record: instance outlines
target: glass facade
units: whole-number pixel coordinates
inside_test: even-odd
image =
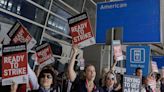
[[[40,42],[40,40],[43,32],[43,28],[40,27],[32,24],[28,22],[21,19],[19,19],[10,15],[6,14],[5,14],[1,12],[0,15],[1,13],[0,17],[1,16],[0,18],[2,19],[6,19],[6,21],[12,23],[12,26],[16,21],[20,21],[27,29],[32,36],[36,39],[38,45]]]
[[[50,4],[51,0],[31,0],[34,2],[48,9],[49,9]]]
[[[69,43],[71,44],[72,43],[72,39],[64,36],[56,33],[52,31],[48,30],[46,30],[45,33],[49,34],[51,36],[56,38],[60,40],[64,40]]]
[[[78,3],[77,0],[61,0],[63,1],[69,5],[73,8],[80,12],[82,11],[84,0],[78,0]],[[90,0],[85,0],[88,1]],[[75,2],[77,3],[74,3]]]
[[[53,7],[50,7],[51,1],[51,0],[13,0],[0,0],[0,8],[4,10],[0,13],[0,15],[1,19],[5,18],[7,20],[5,21],[11,22],[14,24],[17,20],[21,22],[28,30],[33,37],[37,40],[37,41],[39,45],[43,32],[43,31],[49,35],[60,40],[64,40],[70,43],[71,43],[70,33],[69,28],[67,21],[67,18],[71,17],[72,15],[65,10],[59,5],[53,1],[52,5],[51,6]],[[50,31],[46,28],[49,28],[55,31]],[[58,33],[59,31],[60,33],[60,34]],[[67,37],[65,36],[66,34],[67,36]],[[47,24],[46,22],[47,19]],[[57,33],[55,32],[58,31]],[[50,8],[50,12],[49,11]],[[69,35],[69,39],[68,37]]]
[[[92,28],[93,32],[95,32],[95,27],[96,23],[95,25],[96,21],[95,20],[96,16],[95,11],[96,13],[96,8],[94,4],[89,0],[86,0],[84,11],[87,12],[87,13],[89,17]]]
[[[53,3],[51,10],[52,12],[60,16],[61,16],[66,19],[72,16],[72,15],[62,8],[58,7],[60,6],[55,4],[57,3]],[[55,1],[54,0],[54,2],[55,2]]]
[[[64,70],[62,69],[65,63],[67,63],[70,58],[70,57],[72,42],[72,38],[70,34],[70,31],[67,19],[77,14],[81,13],[85,4],[84,3],[85,0],[75,0],[0,0],[0,23],[1,23],[7,24],[11,27],[16,21],[20,21],[27,29],[32,36],[36,39],[38,45],[44,42],[47,42],[51,45],[56,61],[58,61],[57,65],[59,70]],[[3,25],[0,24],[0,28]],[[2,31],[1,28],[0,29],[0,33]],[[7,31],[5,35],[7,36]],[[6,30],[9,31],[9,30],[10,29]],[[77,3],[72,3],[75,2]],[[0,42],[1,44],[1,39]]]
[[[47,12],[44,11],[31,4],[24,0],[1,0],[0,3],[0,7],[11,12],[21,16],[29,19],[41,24],[44,24],[45,23],[46,15],[47,17]]]
[[[69,33],[69,27],[67,22],[63,20],[62,20],[59,18],[55,16],[51,15],[50,15],[48,19],[47,27],[49,27],[56,30],[57,31],[61,32],[65,34],[69,35],[70,31]]]

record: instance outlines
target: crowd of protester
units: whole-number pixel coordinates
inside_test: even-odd
[[[0,90],[6,90],[3,92],[26,92],[28,89],[28,92],[123,92],[123,75],[119,73],[115,73],[115,69],[114,67],[116,63],[117,63],[115,60],[114,66],[113,65],[111,69],[106,68],[103,68],[103,73],[102,71],[101,77],[98,83],[95,81],[96,75],[96,71],[94,65],[90,64],[86,65],[84,71],[80,71],[80,72],[75,70],[75,66],[76,58],[78,51],[78,49],[75,45],[73,48],[73,53],[70,61],[66,68],[64,72],[60,73],[56,70],[54,68],[52,65],[48,65],[40,69],[39,66],[34,68],[36,69],[33,71],[28,65],[28,69],[29,83],[25,84],[18,85],[15,80],[14,82],[13,80],[13,84],[9,86],[2,86],[1,84],[1,88]],[[164,92],[164,78],[161,77],[160,74],[152,72],[147,76],[143,76],[142,73],[142,68],[138,67],[135,72],[135,75],[139,77],[142,82],[141,91],[142,92]],[[150,80],[155,80],[156,85],[153,89],[149,83]]]

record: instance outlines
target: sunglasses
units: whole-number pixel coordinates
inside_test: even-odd
[[[106,80],[114,80],[114,77],[110,78],[111,77],[107,77]]]
[[[48,79],[52,79],[52,76],[51,75],[43,74],[42,76],[41,74],[41,78],[45,78],[46,77]]]

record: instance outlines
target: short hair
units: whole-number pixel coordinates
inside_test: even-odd
[[[141,67],[137,67],[135,70],[135,74],[136,74],[138,70],[142,70],[142,68]]]
[[[43,68],[40,73],[38,77],[38,82],[40,86],[40,81],[42,76],[43,76],[44,73],[50,73],[53,78],[53,82],[51,86],[52,87],[56,85],[57,80],[55,79],[57,79],[57,75],[55,73],[53,69],[49,68],[44,68],[46,69]]]

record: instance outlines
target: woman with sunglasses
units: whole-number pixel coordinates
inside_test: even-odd
[[[56,75],[53,68],[49,66],[48,67],[44,67],[41,71],[38,77],[38,81],[39,87],[37,90],[28,91],[31,92],[62,92],[60,90],[60,86],[57,84]],[[9,92],[17,92],[18,85],[14,82],[12,86],[11,84],[11,91]]]
[[[57,83],[56,76],[57,78],[57,76],[54,71],[53,67],[47,66],[49,67],[44,67],[41,71],[38,77],[39,89],[37,90],[30,91],[33,92],[60,92],[60,87]]]
[[[109,71],[110,72],[107,72],[104,78],[105,78],[104,81],[104,86],[102,87],[104,92],[121,92],[121,87],[118,88],[118,84],[116,87],[117,80],[116,82],[116,76],[113,72]],[[120,85],[119,84],[119,86],[120,86]]]
[[[57,76],[54,71],[53,68],[47,68],[43,69],[40,73],[38,77],[38,82],[40,86],[38,90],[36,91],[39,92],[60,92],[60,88],[58,84],[57,86],[57,82],[56,78]]]

